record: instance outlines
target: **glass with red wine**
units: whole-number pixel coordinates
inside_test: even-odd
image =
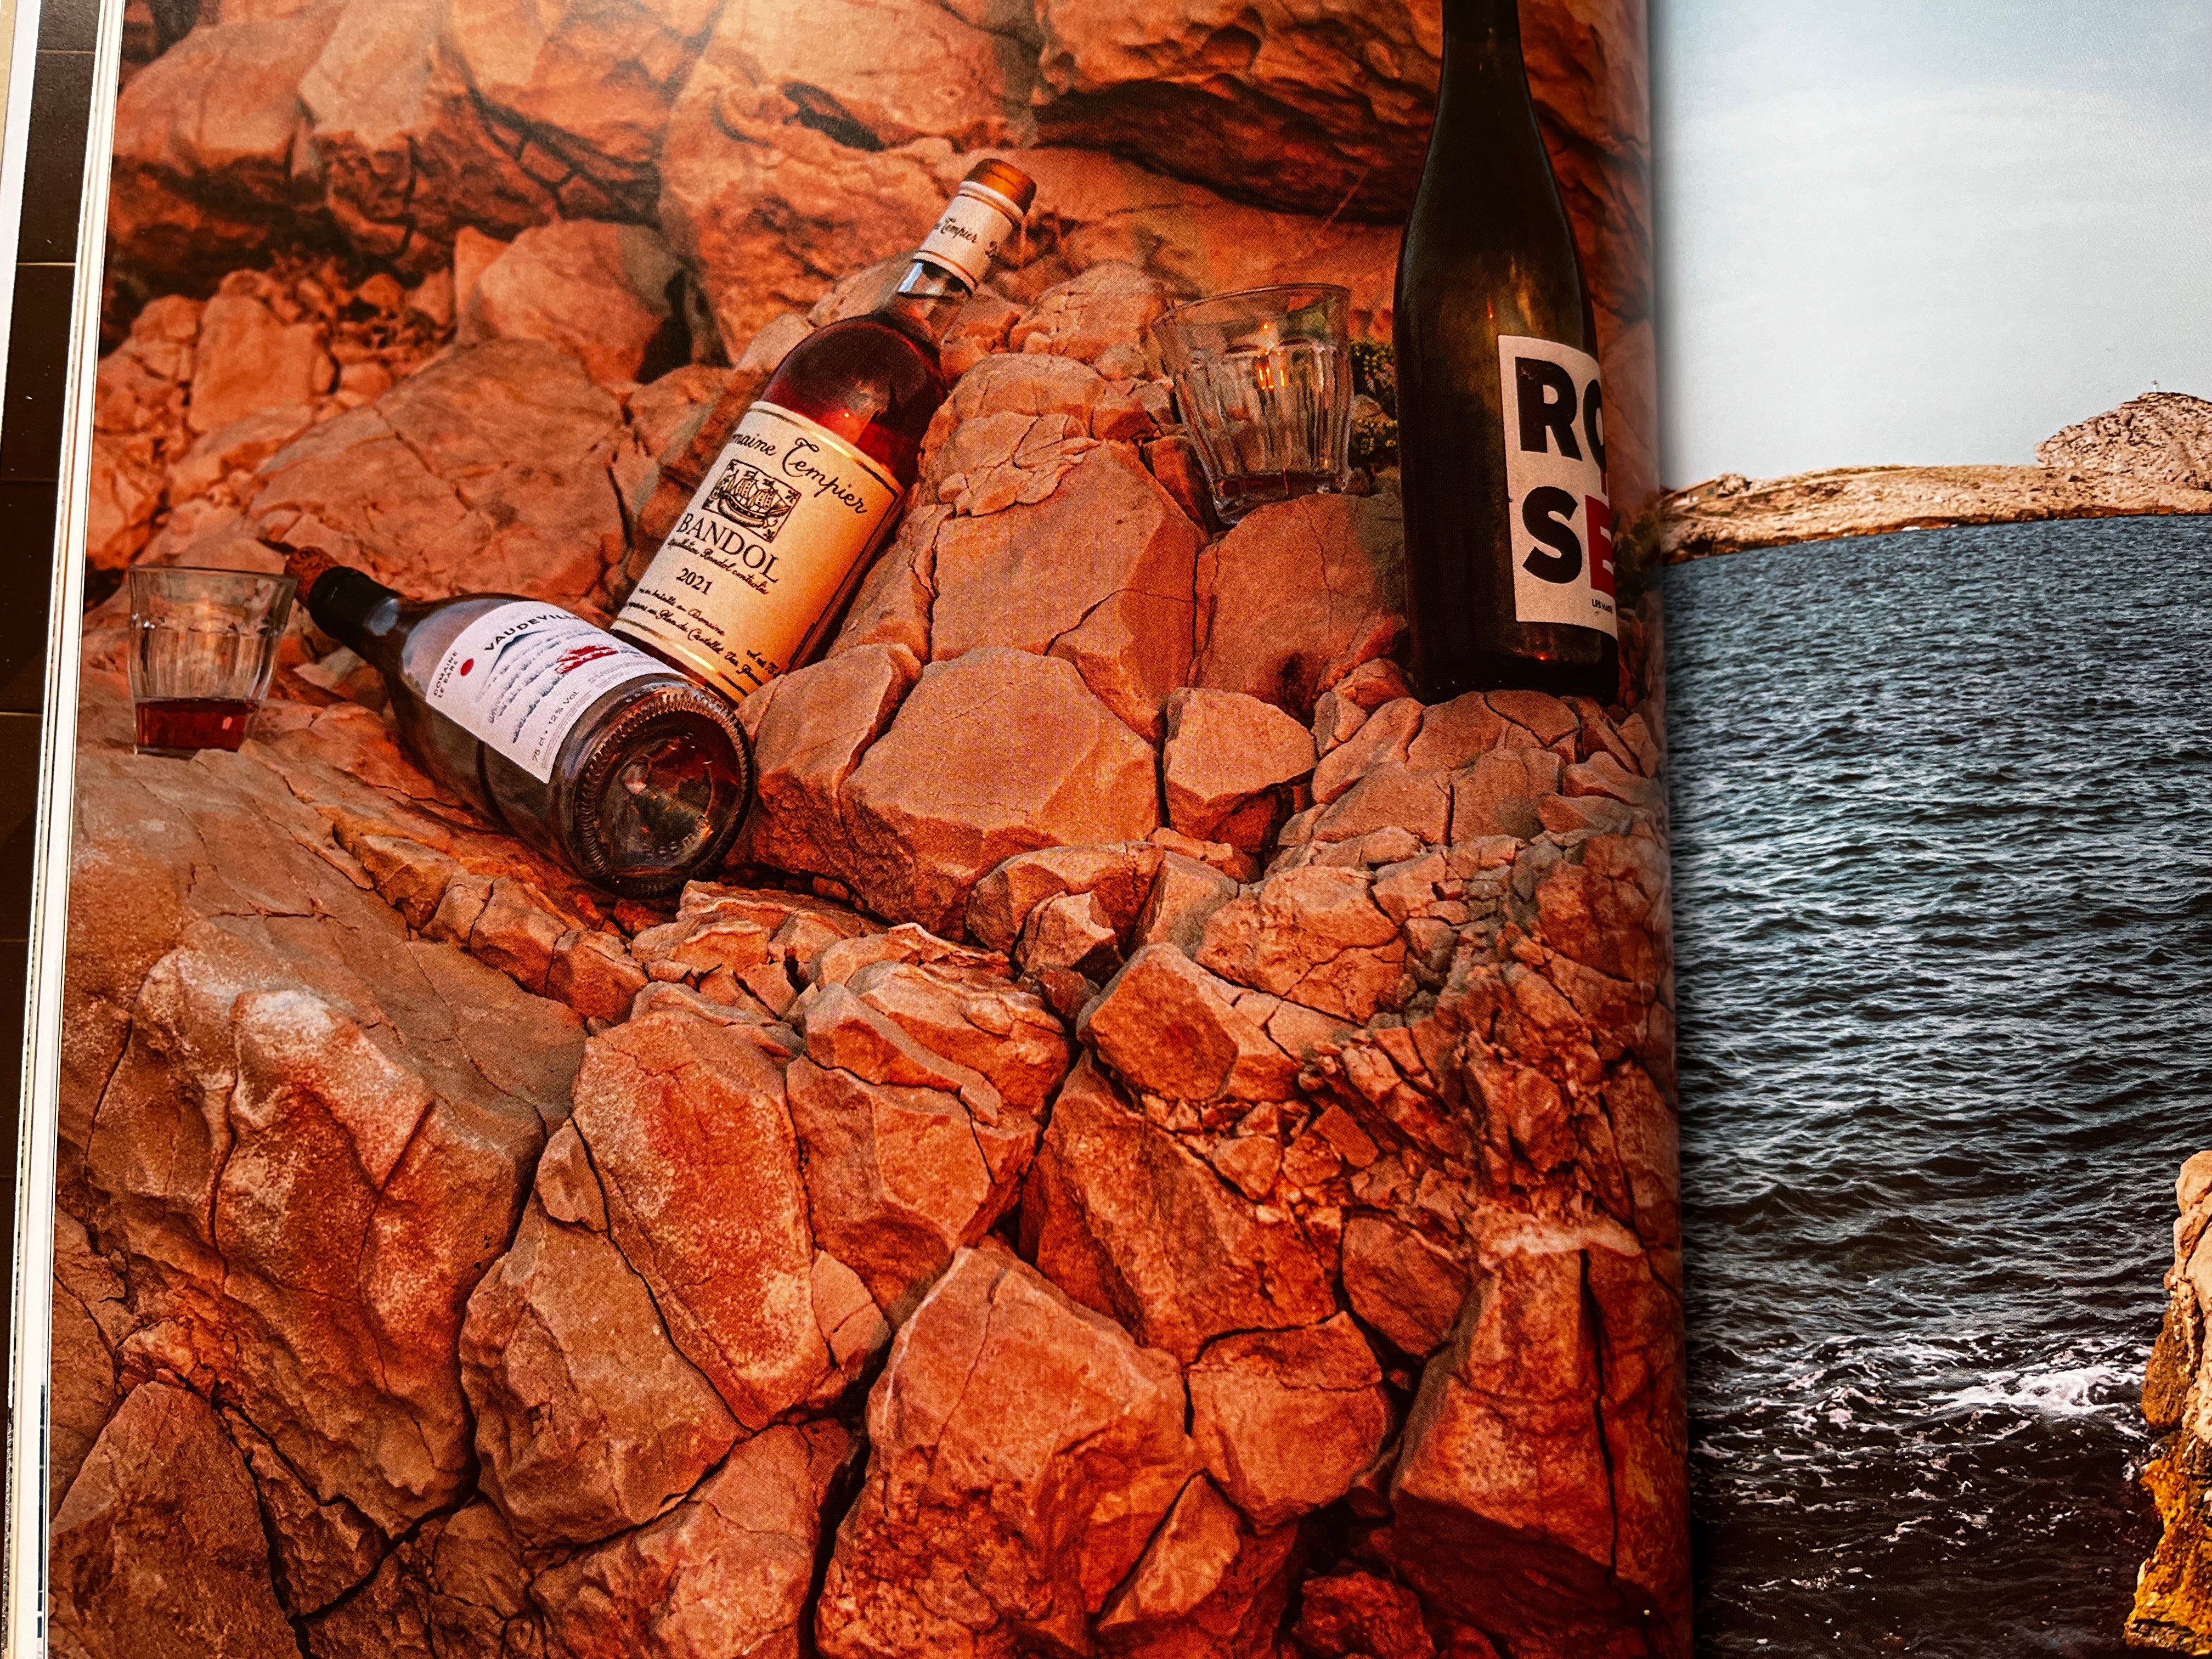
[[[243,742],[253,714],[265,695],[296,587],[293,577],[257,572],[184,567],[138,567],[129,572],[131,642],[127,665],[136,711],[136,752],[182,757],[202,749],[236,750]]]

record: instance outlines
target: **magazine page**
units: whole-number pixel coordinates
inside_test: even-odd
[[[2203,1316],[2212,1302],[2212,1079],[2205,1061],[2212,849],[2194,799],[2205,772],[2203,619],[2212,590],[2212,334],[2206,327],[2212,21],[2202,6],[1850,9],[1765,3],[1669,7],[1657,22],[1668,459],[1673,497],[1668,576],[1698,1651],[1716,1655],[2212,1653]]]
[[[1677,1169],[1646,35],[1639,0],[1120,6],[925,0],[117,3],[112,169],[87,195],[105,253],[77,317],[86,399],[69,434],[82,637],[58,840],[70,860],[27,1133],[51,1158],[51,1362],[18,1368],[19,1422],[51,1378],[42,1514],[16,1513],[11,1630],[56,1652],[91,1656],[1219,1656],[1223,1659],[1674,1659],[1691,1651],[1687,1430]]]

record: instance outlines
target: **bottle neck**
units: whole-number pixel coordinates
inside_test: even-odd
[[[939,346],[952,321],[975,290],[962,275],[925,256],[914,258],[889,298],[877,308],[877,315],[933,347]]]
[[[1471,90],[1479,84],[1506,88],[1518,100],[1528,99],[1526,68],[1522,58],[1519,10],[1516,0],[1443,0],[1444,48],[1440,94],[1464,85]]]
[[[307,606],[317,626],[367,660],[380,666],[403,635],[401,596],[356,569],[336,566],[317,577],[307,597]]]

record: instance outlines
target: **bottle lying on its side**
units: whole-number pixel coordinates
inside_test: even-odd
[[[745,735],[726,702],[663,663],[557,605],[501,594],[415,602],[318,552],[293,549],[286,556],[316,625],[374,666],[388,689],[402,741],[422,767],[510,832],[619,896],[645,898],[667,892],[719,860],[738,829],[752,787],[752,764]]]
[[[809,659],[836,621],[887,535],[902,495],[915,479],[921,442],[947,390],[938,345],[955,315],[988,273],[997,251],[1020,225],[1036,191],[1032,179],[1009,163],[990,159],[974,167],[889,297],[872,313],[826,325],[794,344],[744,412],[718,404],[707,424],[731,435],[612,624],[615,630],[738,700]]]

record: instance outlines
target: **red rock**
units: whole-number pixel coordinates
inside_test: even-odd
[[[1358,665],[1379,629],[1386,640],[1403,616],[1402,512],[1393,490],[1372,496],[1320,495],[1258,508],[1201,554],[1197,566],[1198,645],[1192,678],[1200,686],[1244,693],[1276,704],[1303,720],[1310,715],[1317,697],[1334,680]]]
[[[194,432],[209,433],[265,410],[304,405],[331,388],[335,372],[313,323],[283,323],[258,300],[243,295],[219,295],[208,302],[202,317],[187,418]]]
[[[1003,646],[1067,659],[1094,694],[1134,730],[1148,738],[1158,734],[1162,701],[1187,678],[1190,662],[1192,572],[1203,538],[1145,468],[1133,445],[1105,444],[1085,455],[1045,501],[979,517],[957,517],[938,529],[934,547],[935,601],[931,612],[931,654],[941,662],[982,647]]]
[[[1015,1112],[1038,1119],[1070,1063],[1070,1046],[1060,1023],[1035,995],[1014,987],[992,970],[962,972],[919,963],[882,961],[852,969],[842,981],[866,1006],[890,1020],[925,1048],[957,1066],[968,1068],[988,1079],[1006,1105]]]
[[[295,103],[319,158],[322,199],[332,220],[362,255],[392,261],[412,278],[426,278],[453,258],[457,236],[508,238],[562,211],[556,185],[532,175],[516,158],[517,142],[495,130],[469,86],[465,72],[440,38],[450,20],[465,30],[476,8],[462,8],[459,19],[430,0],[374,0],[343,6],[325,47],[298,82]],[[540,33],[534,18],[508,40],[519,46]]]
[[[1121,963],[1116,932],[1109,915],[1096,892],[1063,894],[1036,907],[1027,920],[1016,955],[1026,972],[1073,971],[1097,979],[1109,975]]]
[[[1263,1026],[1234,1006],[1235,989],[1195,965],[1173,945],[1156,945],[1139,950],[1086,1010],[1078,1025],[1078,1036],[1134,1090],[1174,1100],[1208,1103],[1227,1097],[1244,1100],[1279,1100],[1292,1097],[1298,1063],[1269,1038]]]
[[[1454,771],[1474,762],[1479,756],[1500,745],[1506,737],[1509,724],[1480,693],[1469,693],[1424,711],[1418,734],[1408,745],[1406,758],[1410,765],[1423,770]]]
[[[790,1069],[790,1109],[805,1156],[805,1179],[815,1232],[822,1245],[856,1271],[875,1303],[898,1321],[963,1246],[979,1241],[996,1216],[994,1176],[957,1097],[940,1090],[876,1082],[802,1060]]]
[[[460,311],[458,339],[464,344],[503,338],[549,341],[577,356],[593,381],[605,385],[636,380],[671,317],[670,286],[680,268],[656,233],[642,227],[574,220],[526,228],[480,273]]]
[[[1637,776],[1609,753],[1599,752],[1586,762],[1565,768],[1562,785],[1567,795],[1580,797],[1601,796],[1618,800],[1631,806],[1650,810],[1664,805],[1665,787],[1660,781]]]
[[[1008,349],[1024,354],[1049,353],[1091,363],[1103,374],[1121,380],[1159,374],[1159,364],[1152,327],[1174,302],[1159,278],[1123,262],[1109,260],[1093,265],[1070,280],[1044,291],[1030,313],[1010,330]]]
[[[1223,905],[1237,896],[1237,882],[1218,870],[1178,854],[1170,854],[1164,860],[1134,932],[1135,944],[1172,943],[1188,955],[1199,949],[1206,920]]]
[[[259,409],[209,432],[170,468],[169,486],[173,505],[215,489],[236,471],[250,471],[295,440],[313,424],[316,412],[312,404],[304,402]],[[258,386],[248,395],[258,401],[263,393]],[[313,344],[313,330],[301,324],[310,341]],[[226,302],[220,300],[210,303],[210,311]]]
[[[94,744],[79,755],[77,901],[88,914],[119,904],[151,933],[88,934],[71,956],[71,1000],[82,1061],[105,1061],[98,1073],[72,1065],[65,1107],[65,1192],[125,1264],[141,1330],[130,1340],[143,1361],[206,1379],[259,1428],[319,1494],[347,1499],[387,1532],[456,1500],[469,1476],[468,1420],[454,1351],[465,1301],[510,1231],[547,1121],[565,1102],[581,1022],[445,947],[408,939],[401,921],[349,874],[324,821],[301,800],[321,782],[304,762],[288,781],[248,755],[152,769]],[[152,860],[200,871],[185,893]],[[100,1018],[100,1006],[131,1010],[127,1032]],[[119,864],[100,848],[130,848]]]
[[[1007,856],[1046,845],[1105,842],[1142,837],[1158,822],[1153,756],[1150,747],[1086,690],[1072,665],[1019,651],[983,647],[952,662],[930,664],[885,733],[859,763],[842,795],[858,865],[854,886],[878,914],[915,920],[939,933],[957,931],[975,881]]]
[[[1147,902],[1151,888],[1168,854],[1151,840],[1105,846],[1051,847],[1006,859],[975,885],[967,919],[969,933],[994,950],[1011,950],[1038,906],[1068,894],[1095,895],[1118,933],[1133,925]]]
[[[1256,798],[1312,770],[1315,748],[1309,731],[1273,706],[1238,694],[1196,690],[1171,694],[1167,705],[1164,775],[1170,822],[1177,830],[1205,840]],[[1259,839],[1237,843],[1256,851]]]
[[[1540,804],[1544,798],[1558,793],[1562,769],[1558,757],[1542,750],[1504,748],[1479,754],[1471,767],[1451,778],[1451,839],[1459,842],[1486,836],[1505,835],[1528,840],[1542,831]]]
[[[676,253],[701,276],[724,341],[746,342],[779,312],[810,310],[826,286],[825,273],[845,272],[913,248],[933,223],[956,180],[942,180],[916,145],[882,149],[853,148],[801,123],[799,107],[776,89],[755,88],[743,34],[720,30],[707,47],[672,107],[659,161],[662,186],[658,214],[663,232]]]
[[[793,672],[769,683],[746,700],[741,713],[753,737],[758,801],[742,830],[738,857],[787,869],[850,879],[858,872],[844,822],[841,794],[867,748],[881,736],[921,671],[911,653],[901,645],[863,647]]]
[[[1434,15],[1408,6],[1294,8],[1267,5],[1243,15],[1231,51],[1212,22],[1175,8],[1127,7],[1106,14],[1062,0],[1048,0],[1038,9],[1045,43],[1040,65],[1039,127],[1051,141],[1130,150],[1161,170],[1204,180],[1233,195],[1322,215],[1338,210],[1360,218],[1399,219],[1410,204],[1433,110],[1442,40]]]
[[[1405,1586],[1361,1571],[1308,1579],[1301,1588],[1300,1612],[1291,1634],[1302,1649],[1321,1659],[1350,1659],[1350,1656],[1365,1656],[1367,1659],[1434,1659],[1436,1645],[1423,1621],[1419,1598]]]
[[[520,1549],[495,1509],[479,1500],[449,1516],[432,1516],[395,1548],[366,1586],[307,1624],[308,1648],[316,1659],[441,1659],[445,1656],[489,1656],[507,1653],[536,1651],[543,1634],[527,1601],[529,1577]]]
[[[1194,1438],[1214,1480],[1257,1528],[1277,1528],[1340,1498],[1378,1454],[1393,1425],[1380,1368],[1349,1316],[1340,1314],[1310,1328],[1226,1335],[1212,1343],[1189,1368]]]
[[[1279,872],[1215,911],[1206,922],[1198,963],[1224,978],[1340,1018],[1362,1023],[1400,995],[1406,954],[1397,925],[1374,903],[1370,880],[1359,870],[1310,865]]]
[[[681,1656],[794,1653],[805,1618],[823,1504],[833,1477],[852,1447],[849,1435],[835,1423],[778,1425],[738,1446],[719,1469],[672,1510],[649,1524],[543,1571],[531,1585],[531,1598],[543,1609],[550,1649],[571,1659],[678,1659]]]
[[[1165,1132],[1123,1104],[1110,1086],[1085,1060],[1061,1090],[1023,1200],[1023,1244],[1043,1273],[1078,1301],[1121,1320],[1141,1341],[1189,1362],[1212,1337],[1231,1331],[1292,1328],[1317,1322],[1335,1311],[1328,1266],[1296,1221],[1280,1211],[1258,1209],[1225,1188],[1211,1169]]]
[[[292,1616],[313,1615],[374,1572],[387,1547],[385,1534],[343,1498],[323,1502],[301,1480],[274,1446],[238,1413],[222,1413],[224,1428],[244,1458],[255,1486],[265,1526],[274,1546],[276,1586],[281,1604]]]
[[[1449,1345],[1430,1363],[1405,1433],[1392,1490],[1395,1559],[1431,1605],[1455,1620],[1539,1650],[1686,1652],[1686,1439],[1679,1303],[1632,1243],[1618,1234],[1553,1235],[1535,1224],[1482,1275]]]
[[[610,1237],[645,1283],[676,1346],[711,1382],[738,1422],[757,1431],[806,1397],[831,1366],[811,1298],[814,1254],[778,1053],[741,1027],[660,1013],[618,1026],[593,1040],[577,1079],[574,1121],[605,1193]]]
[[[122,1398],[114,1348],[128,1330],[131,1316],[125,1285],[111,1267],[94,1253],[81,1222],[58,1210],[55,1218],[52,1352],[49,1373],[48,1511],[58,1510],[70,1484]]]
[[[203,23],[129,81],[118,104],[109,233],[118,264],[159,274],[166,284],[190,276],[209,277],[265,254],[295,235],[293,210],[301,205],[292,166],[301,120],[295,88],[331,33],[340,8],[326,3],[268,21]]]
[[[828,1659],[936,1652],[1011,1656],[1041,1644],[1080,1652],[1087,1644],[1087,1620],[1136,1562],[1196,1465],[1183,1429],[1184,1396],[1172,1359],[1135,1344],[1109,1321],[1083,1309],[994,1243],[963,1251],[901,1332],[868,1405],[870,1461],[862,1492],[841,1528],[820,1600],[817,1636]]]
[[[191,1659],[293,1659],[299,1649],[271,1588],[267,1544],[245,1465],[204,1401],[180,1388],[148,1382],[133,1390],[100,1437],[52,1522],[48,1605],[55,1652],[89,1659],[134,1659],[156,1653]]]
[[[1466,1270],[1409,1229],[1375,1217],[1355,1217],[1346,1221],[1342,1247],[1342,1273],[1346,1295],[1358,1316],[1405,1352],[1419,1358],[1440,1345],[1458,1319],[1468,1282]]]
[[[1188,1483],[1135,1569],[1097,1621],[1099,1645],[1105,1653],[1145,1659],[1274,1659],[1276,1635],[1297,1565],[1297,1530],[1288,1528],[1255,1535],[1240,1524],[1236,1512],[1203,1475]]]
[[[94,433],[88,482],[87,558],[95,569],[121,569],[132,562],[153,534],[155,520],[163,505],[165,478],[151,456],[148,440],[125,440],[104,433]]]
[[[758,93],[788,96],[817,125],[845,142],[873,151],[930,136],[946,137],[961,149],[1017,143],[1031,124],[1027,106],[1033,67],[1012,44],[961,18],[953,9],[915,0],[872,5],[855,0],[820,0],[803,15],[763,0],[738,0],[722,10],[708,62],[739,66],[740,83]]]
[[[1441,846],[1449,840],[1454,796],[1445,781],[1434,775],[1414,770],[1402,762],[1382,762],[1364,774],[1352,788],[1322,811],[1312,823],[1310,839],[1316,846],[1348,841],[1380,830],[1401,830],[1423,844]]]
[[[1423,725],[1424,708],[1411,697],[1401,697],[1379,705],[1357,728],[1337,743],[1316,769],[1313,784],[1314,802],[1323,805],[1334,802],[1378,765],[1407,761],[1411,743]]]
[[[476,1413],[482,1489],[520,1537],[529,1542],[589,1541],[653,1518],[710,1468],[738,1436],[738,1425],[706,1377],[677,1350],[663,1324],[647,1283],[610,1238],[600,1185],[576,1131],[566,1128],[554,1139],[539,1166],[537,1193],[511,1249],[477,1289],[460,1340],[461,1364]]]
[[[1054,145],[1023,151],[1019,162],[1036,178],[1040,190],[1033,218],[1057,226],[1060,237],[1051,257],[1037,259],[1000,284],[1010,294],[1033,298],[1066,276],[1103,261],[1118,261],[1149,271],[1182,299],[1285,282],[1329,282],[1349,288],[1354,331],[1388,335],[1398,226],[1275,212],[1230,201],[1220,190],[1162,177],[1158,171],[1104,151]]]
[[[626,535],[605,469],[620,428],[620,407],[568,353],[540,341],[506,340],[449,352],[372,404],[326,422],[266,464],[247,515],[257,532],[320,548],[411,595],[430,599],[459,592],[509,592],[585,605],[625,551]]]
[[[1000,355],[986,356],[959,380],[925,440],[922,465],[922,498],[942,501],[959,514],[985,515],[1048,500],[1077,464],[1096,449],[1102,436],[1130,436],[1112,432],[1104,411],[1111,388],[1097,370],[1068,357]]]
[[[715,8],[700,0],[634,0],[617,5],[516,3],[516,0],[463,0],[447,15],[438,53],[456,64],[489,118],[528,135],[517,160],[525,172],[553,192],[568,218],[641,216],[651,212],[657,181],[653,165],[670,111],[714,20]]]
[[[1540,692],[1509,690],[1486,694],[1490,707],[1504,718],[1529,730],[1539,744],[1549,744],[1577,732],[1581,723],[1572,709],[1562,700]]]

